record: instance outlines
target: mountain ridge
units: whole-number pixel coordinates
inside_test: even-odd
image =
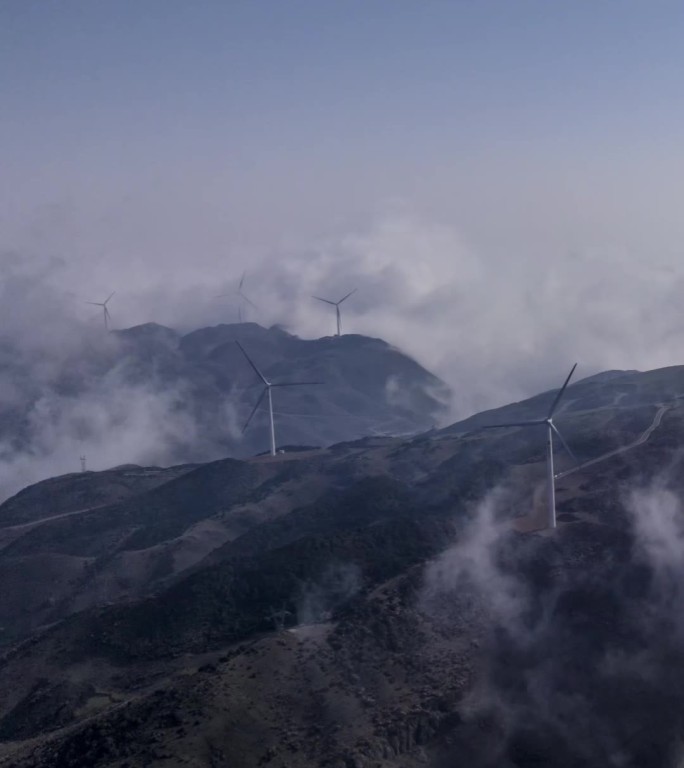
[[[64,472],[84,459],[91,470],[129,463],[164,466],[204,462],[227,456],[246,458],[269,448],[268,414],[262,404],[246,431],[243,427],[260,394],[260,382],[235,342],[243,343],[250,356],[269,378],[278,381],[298,380],[322,382],[310,387],[282,387],[273,393],[277,445],[325,446],[374,434],[412,434],[431,427],[446,416],[450,394],[446,384],[402,352],[379,339],[357,335],[304,340],[276,326],[266,329],[254,323],[220,325],[183,334],[153,323],[77,340],[66,351],[54,350],[51,357],[23,361],[20,348],[8,355],[2,374],[13,399],[0,403],[0,466],[6,467],[2,481],[15,492],[21,483]]]

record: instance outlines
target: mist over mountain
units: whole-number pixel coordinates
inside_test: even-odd
[[[1,487],[5,494],[41,477],[77,469],[80,455],[92,470],[126,463],[165,465],[209,460],[225,456],[246,457],[269,449],[268,413],[264,402],[243,435],[243,426],[264,388],[235,341],[239,341],[266,376],[274,382],[313,381],[313,386],[275,388],[273,395],[277,445],[320,446],[370,435],[415,433],[435,426],[448,413],[449,393],[447,386],[411,359],[382,341],[353,334],[305,341],[276,326],[266,330],[255,323],[220,325],[183,334],[152,323],[108,333],[99,328],[85,332],[76,325],[66,345],[50,345],[49,336],[32,345],[4,334],[0,380],[0,462],[5,470]]]
[[[480,430],[480,425],[543,414],[555,397],[554,390],[414,437],[375,436],[309,451],[161,468],[128,465],[101,472],[74,473],[32,485],[0,505],[0,642],[0,765],[25,768],[215,765],[376,766],[383,768],[468,764],[482,768],[677,767],[684,733],[682,591],[684,366],[650,371],[609,371],[580,380],[567,388],[556,421],[581,463],[558,453],[557,530],[543,530],[545,469],[543,429]],[[189,345],[196,359],[222,359],[225,335],[246,332],[279,367],[281,345],[336,344],[344,339],[303,342],[278,330],[224,325],[183,336],[149,325],[110,337],[146,350],[129,364],[147,381],[149,365],[168,373],[166,351]],[[350,337],[349,344],[378,351],[373,340]]]
[[[56,290],[49,262],[40,267],[14,264],[2,286],[7,321],[2,329],[3,477],[6,493],[30,485],[0,505],[0,576],[6,587],[0,600],[0,765],[16,768],[215,765],[262,766],[450,766],[462,761],[481,768],[596,767],[678,768],[684,738],[681,612],[683,369],[617,370],[636,339],[622,332],[618,297],[600,333],[590,307],[577,334],[569,328],[553,282],[542,297],[558,310],[511,369],[508,401],[502,399],[510,337],[503,310],[482,316],[481,294],[474,293],[463,318],[484,320],[454,326],[446,298],[427,313],[439,336],[475,355],[476,367],[461,366],[460,420],[446,426],[446,385],[384,340],[356,334],[306,340],[278,325],[246,323],[146,323],[105,333],[97,310],[85,324],[71,309],[83,297]],[[555,418],[582,466],[558,455],[557,532],[539,531],[544,509],[544,440],[537,430],[481,431],[487,423],[535,418],[547,412],[554,390],[523,399],[516,395],[541,380],[562,383],[568,355],[592,332],[591,361],[616,341],[607,372],[580,362],[586,377],[570,384]],[[241,427],[260,393],[260,383],[234,342],[239,340],[269,378],[323,380],[323,385],[275,395],[277,443],[311,447],[306,452],[254,457],[268,446],[263,414],[241,438]],[[419,321],[435,293],[430,288],[400,331],[413,349],[435,344]],[[275,306],[309,315],[293,276]],[[551,345],[555,350],[540,371],[525,366]],[[490,409],[472,415],[462,404],[481,397]],[[654,327],[676,325],[669,311],[653,316]],[[332,331],[334,317],[315,315],[319,330]],[[651,296],[655,305],[676,289],[673,282]],[[411,281],[395,274],[393,301]],[[82,453],[96,472],[75,472]],[[359,307],[349,310],[346,329],[353,328]],[[671,356],[667,344],[653,355]],[[648,347],[648,332],[635,341]]]
[[[684,5],[613,2],[323,2],[319,0],[46,2],[0,1],[0,170],[0,768],[684,768],[684,390],[682,293]],[[236,341],[272,382],[312,384],[272,389],[278,452],[272,453],[262,385]],[[578,376],[557,393],[574,362]]]
[[[647,370],[679,362],[681,276],[667,254],[629,252],[589,240],[547,252],[536,240],[514,249],[483,249],[465,235],[458,217],[445,221],[407,205],[386,205],[317,238],[303,238],[254,250],[235,248],[215,237],[201,252],[179,248],[179,241],[148,249],[142,245],[133,252],[107,244],[108,257],[92,255],[82,241],[25,242],[0,257],[0,328],[16,343],[40,352],[45,367],[55,352],[71,348],[102,327],[101,310],[84,302],[102,301],[115,289],[116,294],[109,305],[115,330],[153,322],[188,333],[195,329],[237,322],[239,305],[236,289],[246,271],[245,293],[257,307],[247,306],[243,319],[268,328],[277,325],[303,339],[323,337],[335,331],[334,309],[312,299],[312,294],[337,300],[354,288],[359,290],[343,305],[342,332],[381,338],[410,356],[451,386],[453,420],[551,388],[575,360],[585,376],[610,368]],[[172,225],[178,229],[187,222],[181,218]]]

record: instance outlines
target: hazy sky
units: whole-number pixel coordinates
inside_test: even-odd
[[[73,292],[75,313],[89,318],[81,300],[118,292],[111,311],[120,326],[151,319],[190,325],[227,319],[214,298],[246,269],[265,324],[281,320],[301,335],[327,334],[326,317],[308,298],[311,291],[342,295],[360,283],[345,319],[346,329],[375,334],[400,345],[458,385],[462,411],[552,384],[576,358],[586,373],[604,367],[645,367],[682,361],[681,283],[684,183],[684,4],[635,0],[244,0],[42,0],[3,0],[0,4],[0,250],[65,262],[56,284]]]

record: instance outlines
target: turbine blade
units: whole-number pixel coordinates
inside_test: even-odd
[[[115,291],[111,293],[105,301],[104,304],[106,305],[107,302],[114,296],[116,292]]]
[[[550,427],[559,439],[562,445],[566,451],[570,456],[575,463],[579,465],[580,462],[574,453],[570,448],[560,432],[554,424],[550,422]]]
[[[303,382],[287,382],[275,383],[270,386],[275,387],[301,386],[307,385],[319,385],[325,383],[321,381],[305,381]]]
[[[267,385],[262,391],[259,397],[244,426],[242,432],[244,433],[264,398],[265,395],[268,389]]]
[[[246,270],[242,275],[240,279],[238,289],[238,293],[240,293],[246,276]]]
[[[245,350],[240,343],[236,340],[235,342],[242,352],[252,368],[261,380],[266,386],[269,386],[269,382],[267,380],[248,355]]]
[[[336,303],[332,301],[316,296],[313,296],[311,297],[315,299],[331,305],[336,306]]]
[[[97,302],[85,301],[84,303],[97,306],[104,306],[104,304],[102,303]]]
[[[359,289],[355,288],[337,302],[338,305],[345,301],[348,298]]]
[[[257,305],[248,298],[245,294],[240,291],[239,294],[245,301],[255,309],[258,309]]]
[[[577,363],[575,363],[569,373],[563,385],[557,394],[552,404],[548,414],[548,418],[552,417],[568,384],[577,366]]]
[[[527,421],[506,423],[483,425],[476,429],[489,429],[498,428],[519,427],[534,426],[541,425],[547,422],[543,420],[534,420],[532,421]]]

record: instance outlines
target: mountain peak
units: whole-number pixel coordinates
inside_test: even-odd
[[[78,348],[76,354],[54,361],[49,373],[54,376],[36,388],[31,369],[24,366],[9,371],[23,397],[0,421],[0,438],[11,439],[26,452],[26,481],[35,481],[49,473],[73,469],[71,456],[87,455],[90,469],[127,463],[167,465],[229,457],[244,458],[266,450],[270,444],[269,414],[261,401],[261,384],[235,341],[239,342],[264,375],[276,383],[317,382],[309,386],[281,387],[273,392],[276,445],[328,445],[376,434],[408,434],[428,429],[445,415],[449,388],[415,361],[379,339],[354,334],[305,340],[276,325],[268,328],[249,322],[200,328],[183,335],[163,325],[148,323],[113,332],[105,337],[118,343]],[[248,430],[241,429],[256,405]],[[19,482],[5,489],[5,494],[19,489]],[[40,451],[47,471],[41,472]]]

